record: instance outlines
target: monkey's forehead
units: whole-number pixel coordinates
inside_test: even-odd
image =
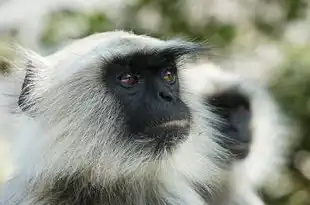
[[[97,33],[86,37],[81,39],[76,40],[55,53],[51,55],[46,58],[51,64],[58,64],[56,63],[64,60],[73,62],[77,59],[82,57],[91,52],[101,55],[113,55],[113,53],[128,53],[142,49],[153,49],[157,47],[169,46],[169,44],[176,44],[179,42],[173,41],[169,41],[169,42],[148,36],[142,35],[137,35],[133,33],[122,31],[111,31],[109,32]]]
[[[182,57],[188,54],[189,55],[200,52],[201,45],[196,43],[178,39],[163,40],[144,35],[137,35],[133,33],[122,31],[113,31],[109,32],[97,33],[75,41],[49,56],[40,58],[39,57],[30,55],[32,65],[31,68],[37,76],[41,77],[37,79],[45,79],[41,82],[43,87],[47,88],[60,82],[64,82],[72,75],[83,71],[91,76],[98,74],[98,71],[106,68],[109,63],[116,59],[130,59],[136,56],[140,58],[149,58],[153,60],[169,60],[178,61]]]
[[[136,35],[136,34],[123,31],[113,31],[111,32],[107,32],[94,34],[79,40],[77,40],[54,54],[50,56],[46,57],[47,68],[40,71],[47,78],[66,79],[67,76],[71,76],[72,74],[82,70],[90,71],[89,68],[98,69],[100,64],[100,69],[104,68],[105,63],[109,63],[114,59],[125,58],[138,54],[137,56],[141,57],[140,53],[153,55],[155,52],[156,59],[168,58],[178,61],[179,57],[187,55],[201,52],[202,46],[196,43],[178,39],[163,40],[144,35]]]

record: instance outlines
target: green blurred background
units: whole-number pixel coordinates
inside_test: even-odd
[[[212,47],[212,59],[222,67],[260,81],[266,83],[287,114],[296,121],[300,132],[295,133],[294,140],[295,148],[289,159],[290,164],[281,176],[281,183],[267,185],[263,192],[267,202],[271,205],[310,205],[310,136],[308,136],[310,132],[310,0],[159,0],[155,1],[149,0],[56,0],[52,1],[36,0],[0,0],[0,69],[3,74],[10,72],[10,59],[15,58],[7,48],[7,40],[16,39],[23,45],[36,51],[46,55],[65,45],[74,39],[86,36],[93,33],[117,29],[123,29],[162,38],[179,37],[207,43]],[[5,154],[0,151],[0,159],[3,167],[0,171],[0,183],[5,177]],[[4,143],[0,143],[0,149],[4,150]],[[6,135],[5,130],[1,130],[0,135]],[[2,121],[5,121],[5,116],[0,116]]]

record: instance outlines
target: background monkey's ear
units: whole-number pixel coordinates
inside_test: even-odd
[[[223,136],[221,139],[221,145],[226,148],[238,159],[244,159],[248,155],[251,143],[252,136],[250,128],[251,116],[251,106],[249,100],[246,95],[242,94],[238,90],[230,89],[207,97],[206,102],[207,100],[208,105],[211,105],[211,111],[216,114],[220,117],[220,122],[217,126]]]

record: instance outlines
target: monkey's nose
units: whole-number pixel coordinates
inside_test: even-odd
[[[158,98],[166,102],[172,102],[174,101],[174,97],[173,97],[172,93],[163,91],[159,92],[158,93]]]

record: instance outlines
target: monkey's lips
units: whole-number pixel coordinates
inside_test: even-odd
[[[190,124],[188,120],[173,120],[171,121],[170,121],[158,124],[156,127],[160,128],[164,128],[175,127],[184,128],[189,127]]]
[[[178,137],[176,138],[183,138],[180,136],[188,135],[190,126],[190,122],[187,120],[171,120],[169,121],[168,121],[156,124],[147,128],[146,128],[144,132],[150,136],[156,136],[156,138],[166,138],[166,139]]]

